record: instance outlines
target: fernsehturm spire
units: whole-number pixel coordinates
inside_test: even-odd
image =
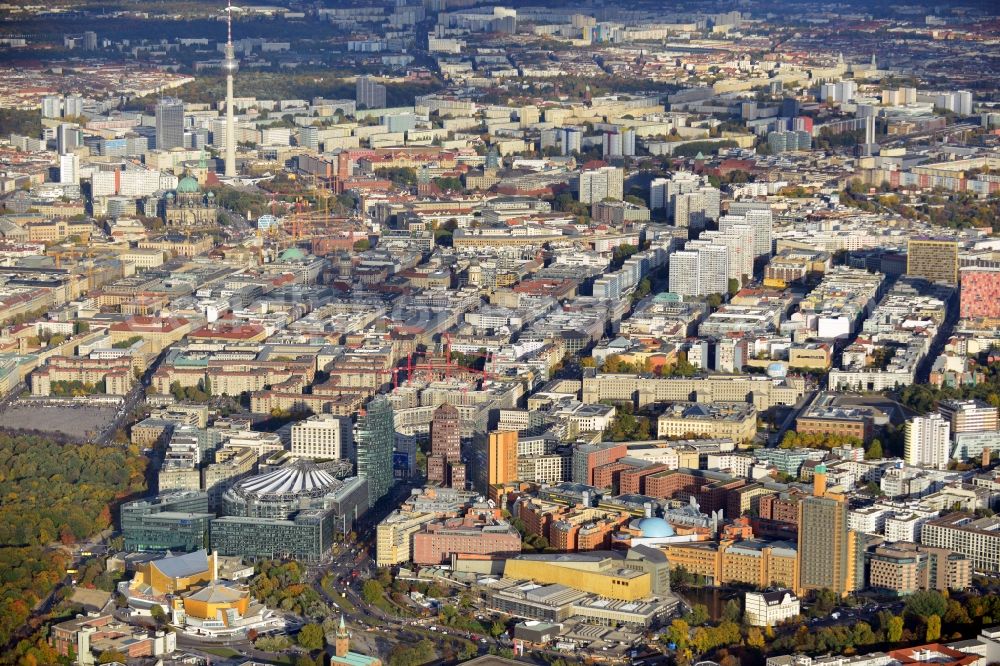
[[[232,9],[231,0],[227,0],[227,41],[225,49],[225,57],[222,63],[222,68],[226,75],[227,90],[226,105],[226,141],[224,171],[225,177],[236,177],[235,153],[236,145],[233,95],[233,84],[234,76],[240,67],[235,57],[232,39]]]

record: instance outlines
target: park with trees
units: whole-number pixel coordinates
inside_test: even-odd
[[[34,607],[56,590],[66,576],[66,569],[72,559],[67,547],[86,540],[112,526],[113,513],[121,502],[142,493],[146,487],[146,459],[123,448],[62,444],[43,437],[0,434],[0,538],[0,645],[9,648],[1,651],[0,663],[52,663],[44,645],[44,636],[27,633],[40,627],[42,618],[33,617]],[[16,631],[22,639],[11,646]],[[88,579],[93,583],[101,572]]]

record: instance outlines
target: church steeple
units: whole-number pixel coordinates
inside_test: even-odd
[[[346,657],[349,651],[349,643],[350,635],[346,627],[343,614],[341,614],[339,626],[336,634],[335,645],[335,655],[340,658]]]

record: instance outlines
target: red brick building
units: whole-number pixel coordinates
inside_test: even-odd
[[[426,524],[413,538],[414,563],[425,566],[449,563],[452,555],[512,556],[521,552],[521,536],[510,524],[499,518],[499,510],[493,511],[471,508],[464,517],[446,519]]]
[[[726,510],[728,506],[729,492],[742,486],[747,482],[743,479],[730,477],[729,475],[702,470],[680,469],[656,473],[645,478],[645,495],[661,498],[688,501],[692,496],[699,505],[702,512],[708,513],[720,510]]]
[[[634,466],[625,462],[617,461],[594,468],[592,485],[598,488],[620,488],[621,475],[622,471],[634,469]]]
[[[657,473],[669,471],[667,466],[662,464],[620,471],[620,482],[619,494],[650,494],[647,490],[647,478]]]
[[[574,479],[589,485],[594,485],[599,488],[611,487],[610,486],[597,483],[595,472],[599,468],[616,462],[628,454],[628,448],[624,443],[618,444],[604,443],[578,446],[574,452],[573,473]]]

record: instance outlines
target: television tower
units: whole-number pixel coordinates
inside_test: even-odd
[[[235,57],[232,39],[232,16],[233,8],[231,4],[231,0],[227,0],[227,42],[225,48],[225,57],[222,63],[222,69],[226,75],[227,90],[226,105],[226,142],[224,168],[224,175],[231,178],[236,176],[235,150],[236,146],[233,93],[233,79],[239,68],[239,64]]]

